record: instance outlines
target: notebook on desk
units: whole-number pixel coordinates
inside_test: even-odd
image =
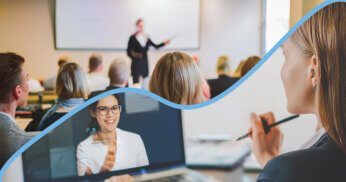
[[[229,170],[234,169],[238,167],[243,163],[245,159],[251,153],[251,148],[249,143],[228,143],[227,145],[223,145],[210,143],[205,144],[201,143],[187,148],[187,165],[192,168],[200,168],[221,169],[225,169]]]

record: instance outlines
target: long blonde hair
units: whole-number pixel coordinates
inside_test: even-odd
[[[190,56],[182,52],[171,52],[173,53],[168,53],[161,57],[156,65],[156,66],[151,77],[149,85],[150,91],[170,101],[175,103],[188,105],[192,104],[196,104],[205,101],[205,98],[203,94],[202,88],[205,81],[197,64]]]
[[[89,91],[88,89],[86,80],[85,75],[82,69],[78,64],[74,63],[66,63],[59,69],[56,82],[56,94],[57,94],[59,98],[63,99],[78,98],[82,98],[87,99]]]
[[[317,99],[317,113],[325,130],[340,148],[346,153],[345,147],[346,143],[345,132],[346,127],[345,122],[345,117],[346,113],[344,104],[346,99],[345,96],[345,87],[346,83],[345,76],[345,26],[346,28],[345,19],[346,19],[345,15],[346,11],[344,2],[340,2],[331,4],[323,8],[306,21],[290,38],[293,41],[306,57],[310,58],[315,55],[317,63],[317,73],[319,81],[316,87]]]

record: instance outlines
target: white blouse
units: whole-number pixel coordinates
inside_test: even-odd
[[[137,134],[119,129],[119,128],[116,129],[117,137],[117,144],[116,161],[114,165],[112,170],[118,170],[127,169],[149,165],[148,159],[144,144],[140,136]],[[94,135],[90,135],[90,136],[80,143],[77,148],[77,161],[78,175],[83,176],[89,166],[92,173],[95,174],[99,173],[102,167],[108,151],[108,147],[101,142],[94,142]]]

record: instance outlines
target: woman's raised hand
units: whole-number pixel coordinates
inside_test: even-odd
[[[249,136],[252,140],[252,150],[256,158],[263,168],[265,166],[267,162],[278,155],[279,155],[282,146],[283,136],[283,135],[279,127],[279,126],[272,127],[268,133],[265,133],[265,131],[263,127],[262,120],[264,120],[269,125],[275,123],[275,118],[273,113],[272,112],[268,112],[260,115],[259,116],[254,113],[250,113],[250,119],[252,135]]]

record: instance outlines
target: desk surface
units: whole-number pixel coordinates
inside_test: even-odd
[[[32,119],[33,118],[24,118],[16,117],[15,119],[17,123],[20,127],[20,129],[21,127],[24,131],[25,129]]]
[[[200,169],[194,170],[203,174],[211,177],[218,181],[223,182],[255,182],[259,175],[260,174],[256,172],[252,173],[248,172],[244,172],[243,168],[241,167],[232,171],[218,170],[204,169]]]

